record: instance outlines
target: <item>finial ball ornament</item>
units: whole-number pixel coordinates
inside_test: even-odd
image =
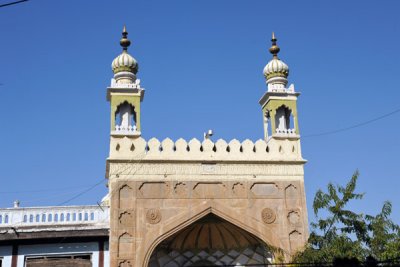
[[[273,56],[272,60],[270,60],[263,70],[263,72],[268,84],[268,80],[272,78],[279,77],[286,79],[288,77],[289,73],[289,69],[288,65],[278,58],[278,54],[280,50],[280,49],[277,44],[277,40],[274,33],[272,33],[272,40],[271,38],[272,45],[269,49],[270,52]]]
[[[128,32],[126,31],[126,27],[124,26],[122,34],[122,37],[120,41],[120,45],[122,46],[123,50],[121,54],[114,59],[111,66],[114,73],[115,74],[119,73],[120,72],[129,72],[135,74],[138,72],[138,64],[136,60],[129,54],[127,50],[131,43],[131,41],[127,38]]]
[[[123,29],[122,36],[123,36],[120,41],[120,44],[123,48],[123,50],[128,50],[126,49],[130,46],[131,42],[127,37],[128,33],[126,30],[126,26],[125,25]]]
[[[278,52],[279,54],[280,49],[277,45],[276,42],[277,40],[275,36],[274,32],[272,32],[272,40],[271,38],[272,45],[269,49],[270,53],[275,57],[277,57]]]

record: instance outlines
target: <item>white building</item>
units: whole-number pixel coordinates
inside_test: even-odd
[[[97,206],[68,206],[46,207],[37,207],[21,208],[17,206],[13,208],[0,209],[0,267],[21,267],[25,266],[29,267],[44,266],[73,266],[80,267],[93,266],[100,267],[109,266],[108,242],[109,230],[109,207]]]

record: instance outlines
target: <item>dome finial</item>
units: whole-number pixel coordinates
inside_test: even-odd
[[[277,45],[277,43],[276,45],[277,40],[275,36],[274,32],[272,32],[272,40],[271,38],[272,45],[269,49],[270,53],[272,54],[274,58],[277,58],[277,54],[279,53],[280,49]]]
[[[120,45],[122,46],[123,50],[121,54],[116,57],[113,61],[111,66],[114,73],[114,78],[117,83],[132,83],[136,81],[136,74],[138,71],[138,64],[136,60],[128,53],[127,48],[130,46],[131,42],[127,37],[128,33],[124,24],[122,33],[122,37],[120,41]]]
[[[129,39],[127,38],[128,32],[126,31],[126,27],[124,24],[122,35],[122,37],[120,41],[120,45],[122,46],[124,51],[127,51],[127,49],[130,45],[131,43]]]
[[[268,90],[275,90],[273,91],[281,90],[285,90],[285,86],[286,86],[288,82],[287,78],[289,74],[289,69],[286,63],[281,60],[277,56],[280,50],[280,49],[277,45],[277,39],[274,32],[272,32],[272,40],[271,38],[272,45],[269,50],[273,57],[264,68],[263,73],[266,79],[268,86]]]

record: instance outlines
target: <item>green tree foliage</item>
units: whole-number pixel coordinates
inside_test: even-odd
[[[311,231],[308,242],[303,250],[297,253],[293,259],[293,262],[299,262],[320,263],[333,262],[339,259],[350,259],[364,261],[368,255],[380,260],[392,259],[400,256],[400,228],[390,218],[392,207],[390,202],[385,202],[380,213],[375,216],[367,215],[349,210],[348,207],[349,203],[354,200],[361,200],[365,194],[355,192],[357,181],[359,174],[357,170],[353,175],[348,183],[344,186],[328,184],[327,191],[318,190],[313,201],[313,211],[318,221],[311,223]]]
[[[386,260],[395,258],[400,256],[400,227],[393,222],[389,217],[392,211],[392,206],[390,202],[386,201],[383,206],[380,213],[375,216],[367,215],[366,220],[368,224],[368,233],[366,242],[368,246],[370,255],[374,257],[382,260]]]

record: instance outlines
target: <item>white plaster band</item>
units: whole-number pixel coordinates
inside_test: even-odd
[[[287,78],[281,77],[273,77],[267,80],[267,84],[273,84],[275,83],[280,84],[284,84],[286,86],[288,82]]]
[[[130,72],[124,71],[120,72],[119,72],[115,74],[114,73],[114,78],[117,82],[122,79],[128,79],[132,81],[135,81],[136,79],[136,75]]]

